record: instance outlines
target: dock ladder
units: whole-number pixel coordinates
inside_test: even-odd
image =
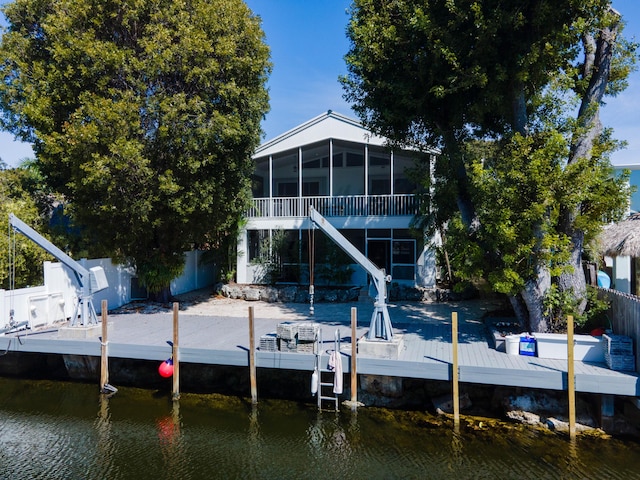
[[[323,410],[323,405],[329,402],[333,403],[333,409],[337,412],[339,409],[339,399],[338,397],[341,392],[335,394],[334,389],[336,380],[336,375],[342,376],[342,371],[341,364],[331,369],[329,365],[331,358],[331,350],[325,351],[323,348],[322,329],[319,329],[317,338],[315,351],[316,359],[315,372],[317,375],[317,402],[319,410]],[[335,363],[342,362],[340,351],[340,336],[339,329],[335,329],[334,346],[333,350]],[[339,378],[340,384],[343,378]]]

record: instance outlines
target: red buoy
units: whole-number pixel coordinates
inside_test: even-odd
[[[172,377],[174,369],[173,362],[171,358],[170,358],[160,364],[158,368],[158,369],[159,374],[164,378]]]

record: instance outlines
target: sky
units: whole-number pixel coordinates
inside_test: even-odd
[[[263,140],[269,140],[327,111],[332,110],[356,118],[348,103],[344,101],[342,88],[337,78],[347,72],[344,57],[350,47],[345,33],[349,17],[348,12],[350,0],[245,0],[250,9],[261,17],[267,43],[270,47],[273,71],[268,81],[271,109],[261,125],[264,132]],[[609,98],[601,113],[603,125],[613,128],[615,137],[628,142],[626,149],[615,152],[611,158],[614,166],[637,165],[640,169],[640,72],[636,71],[630,76],[628,89],[616,98]],[[0,158],[10,166],[17,166],[22,159],[34,157],[30,145],[15,141],[12,135],[6,132],[0,132]],[[612,0],[613,7],[621,13],[626,23],[625,36],[640,42],[640,0]],[[0,14],[0,24],[7,25],[4,17]],[[4,5],[8,0],[0,0],[0,5]]]

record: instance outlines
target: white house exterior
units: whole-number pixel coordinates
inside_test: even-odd
[[[254,154],[253,198],[246,225],[239,238],[237,262],[237,283],[261,283],[260,268],[255,261],[276,230],[284,234],[291,247],[285,263],[291,267],[291,274],[285,272],[279,281],[304,284],[309,282],[309,256],[320,262],[318,255],[309,251],[308,246],[311,241],[308,216],[309,206],[313,207],[375,264],[392,276],[394,282],[427,287],[434,286],[436,278],[435,258],[428,241],[416,237],[410,230],[410,223],[418,209],[418,198],[415,194],[415,186],[408,175],[408,170],[415,167],[417,159],[422,159],[421,165],[429,165],[431,159],[415,151],[391,149],[385,146],[385,140],[366,130],[357,120],[329,111],[261,145]],[[366,271],[353,264],[353,273],[348,284],[362,286],[367,284]]]
[[[625,256],[618,256],[614,257],[605,257],[605,264],[607,271],[611,277],[611,288],[626,293],[630,293],[636,295],[640,295],[640,258]],[[636,189],[630,198],[629,213],[640,212],[640,164],[630,164],[616,167],[618,170],[629,169],[630,173],[629,183]]]

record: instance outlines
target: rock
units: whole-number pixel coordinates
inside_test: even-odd
[[[278,301],[279,297],[278,293],[278,289],[277,289],[273,287],[266,287],[260,290],[261,295],[260,296],[260,300],[265,302],[274,303]]]
[[[250,287],[245,287],[247,288],[242,289],[243,298],[248,301],[259,301],[261,298],[261,293],[259,289]]]
[[[449,413],[449,414],[453,413],[454,407],[453,402],[453,398],[451,394],[446,394],[431,400],[438,414]],[[459,396],[459,406],[461,410],[467,409],[471,407],[472,403],[468,394],[465,393]]]
[[[232,299],[243,299],[242,289],[238,285],[232,284],[227,284],[222,287],[221,291],[222,295]]]
[[[295,303],[309,303],[309,295],[307,291],[302,289],[298,289],[295,295],[295,300],[294,298]]]
[[[561,414],[568,411],[568,404],[563,392],[557,393],[541,391],[524,393],[517,395],[507,395],[503,397],[502,404],[505,409],[505,415],[512,420],[527,424],[543,424],[551,429],[564,431],[566,423],[568,430],[568,419]],[[576,404],[576,430],[579,424],[583,430],[596,428],[598,424],[590,413],[589,405],[579,398]]]
[[[539,415],[529,412],[521,410],[511,410],[506,412],[506,417],[517,422],[529,425],[536,425],[541,423],[541,419]]]
[[[325,293],[324,300],[327,302],[331,302],[331,303],[339,301],[338,300],[338,295],[336,291],[334,290],[330,290]]]
[[[391,398],[401,397],[403,393],[402,382],[402,377],[397,377],[374,375],[359,375],[360,385],[360,389],[364,392]]]
[[[280,291],[280,301],[284,302],[285,303],[290,302],[294,302],[296,297],[297,291],[297,287],[293,286],[289,286],[282,288]]]

